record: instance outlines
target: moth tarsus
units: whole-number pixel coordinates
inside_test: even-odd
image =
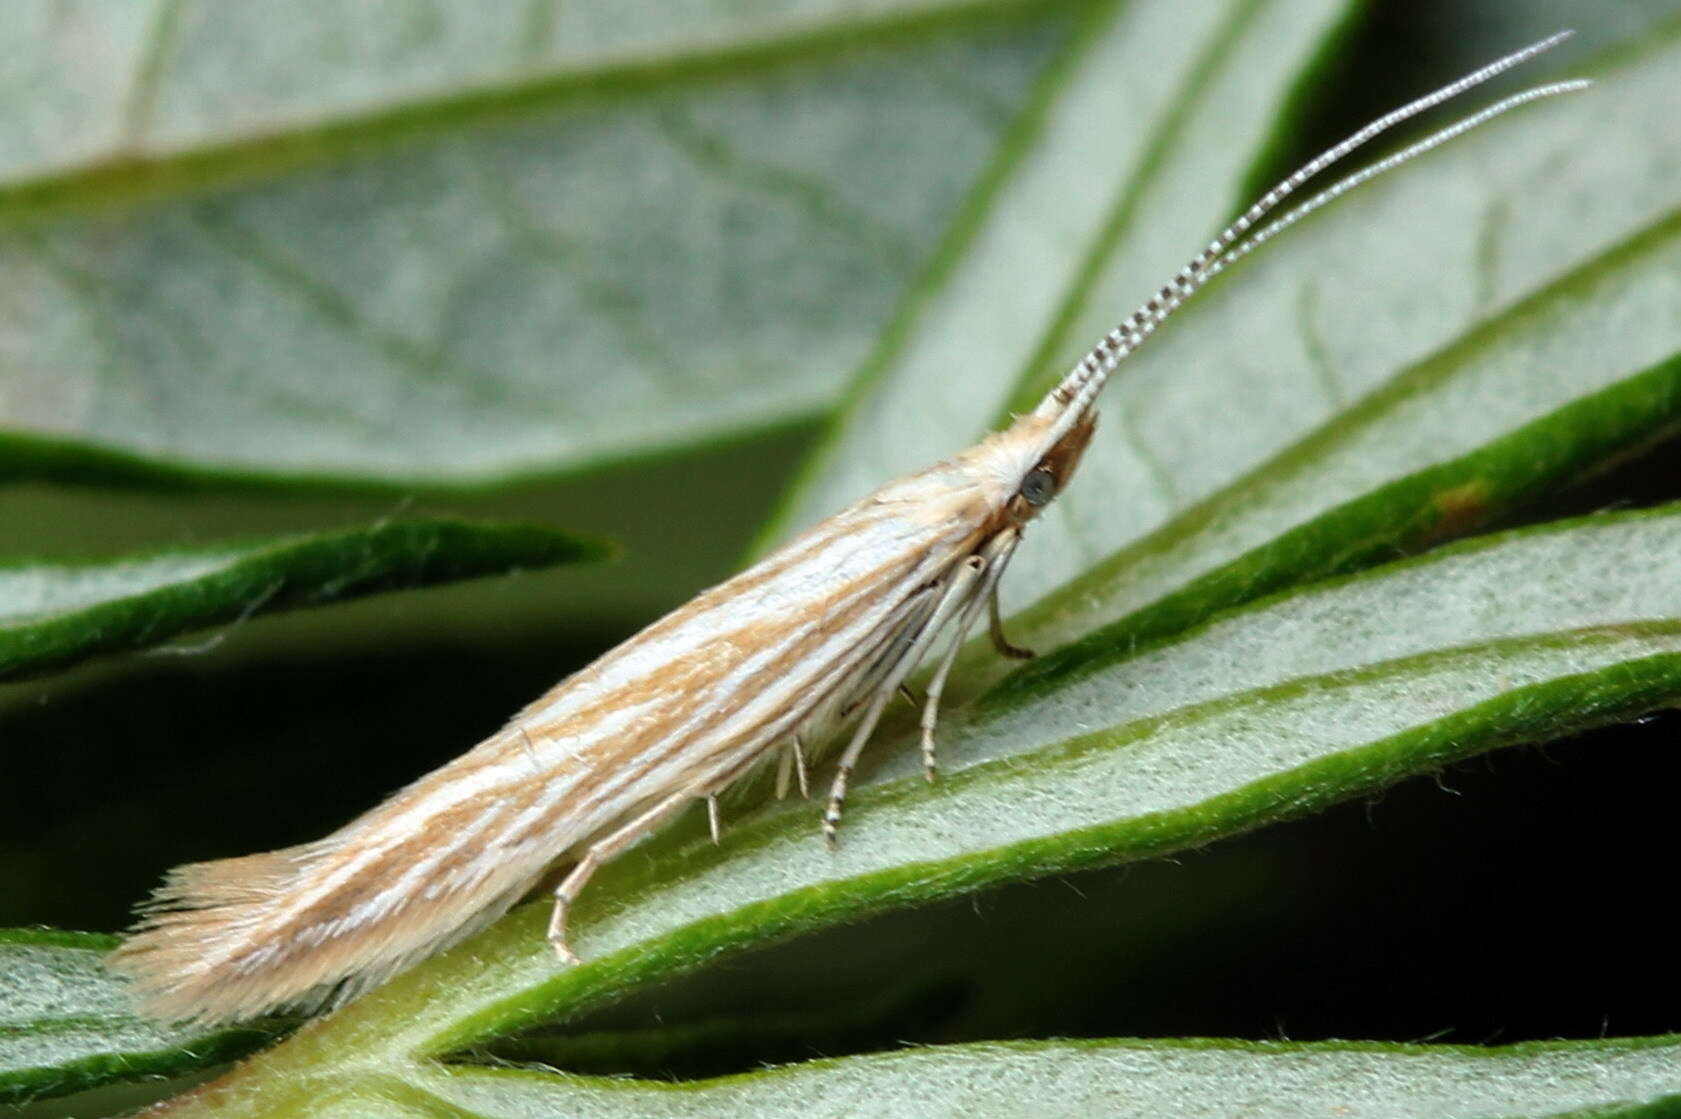
[[[1008,658],[1026,660],[1035,658],[1036,654],[1033,650],[1018,646],[1009,641],[1004,630],[1001,614],[998,591],[996,584],[988,598],[988,628],[990,641],[994,649],[1001,655]]]
[[[926,687],[919,726],[924,775],[935,778],[939,702],[958,652],[984,609],[992,646],[1007,657],[1031,655],[1006,640],[997,603],[998,585],[1027,524],[1064,489],[1093,433],[1095,400],[1109,374],[1207,281],[1307,215],[1363,183],[1519,105],[1582,88],[1587,82],[1556,82],[1509,97],[1353,174],[1261,224],[1306,182],[1382,132],[1554,46],[1562,33],[1504,58],[1374,121],[1305,165],[1266,193],[1073,367],[1033,410],[949,460],[893,482],[816,525],[747,570],[659,620],[535,701],[486,741],[320,841],[259,855],[184,866],[172,870],[108,964],[130,979],[140,1007],[155,1017],[224,1023],[287,1006],[310,1008],[344,1001],[403,968],[478,931],[570,861],[555,893],[547,937],[561,961],[577,962],[567,937],[570,909],[596,870],[699,798],[705,801],[711,838],[721,840],[717,794],[759,766],[776,760],[779,797],[794,779],[807,796],[807,744],[854,722],[822,815],[822,839],[833,848],[851,775],[885,705],[943,636],[947,641]]]
[[[609,836],[590,845],[555,891],[547,938],[559,958],[566,963],[577,963],[581,960],[570,947],[566,935],[567,922],[570,910],[584,886],[598,868],[692,802],[695,795],[685,790],[669,795],[655,806]]]

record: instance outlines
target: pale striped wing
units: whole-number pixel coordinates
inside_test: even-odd
[[[677,792],[713,794],[798,731],[841,719],[928,620],[942,583],[979,541],[991,506],[955,467],[944,465],[896,484],[825,521],[763,561],[647,628],[529,705],[495,735],[320,842],[268,854],[178,868],[159,892],[143,925],[113,956],[113,966],[131,976],[150,1012],[166,1017],[237,1018],[282,1005],[341,1000],[485,925],[525,895],[557,860]]]

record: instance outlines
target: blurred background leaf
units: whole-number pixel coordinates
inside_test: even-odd
[[[708,3],[677,19],[633,9],[416,4],[374,8],[314,4],[279,21],[263,5],[154,4],[147,20],[45,3],[8,23],[12,52],[44,59],[97,46],[110,89],[88,89],[86,64],[34,82],[27,103],[76,113],[76,128],[61,132],[29,113],[13,119],[13,190],[0,194],[0,264],[10,279],[0,324],[8,342],[8,456],[26,470],[190,473],[366,483],[473,483],[569,471],[808,418],[832,399],[990,153],[1069,22],[1052,11],[996,24],[997,4],[882,0],[873,4],[777,3],[748,17]],[[874,46],[815,55],[817,45],[870,38]],[[296,165],[281,175],[268,156],[282,154]],[[50,221],[29,221],[46,198]]]

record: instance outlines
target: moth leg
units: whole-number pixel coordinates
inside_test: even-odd
[[[833,851],[851,772],[888,700],[897,690],[904,677],[913,669],[955,611],[962,617],[972,620],[976,588],[987,572],[988,558],[977,554],[970,556],[960,565],[922,629],[899,656],[873,693],[870,703],[838,765],[823,819],[823,834],[826,845]]]
[[[979,598],[969,604],[958,618],[950,644],[930,680],[920,721],[922,762],[925,781],[934,782],[937,771],[937,762],[934,732],[937,724],[939,704],[947,678],[964,643],[968,632],[974,622],[980,602]]]
[[[920,723],[923,734],[923,780],[934,781],[939,767],[935,752],[935,727],[940,719],[940,698],[945,692],[945,682],[963,647],[983,599],[993,604],[993,620],[997,620],[997,603],[999,599],[999,576],[1004,574],[1004,565],[1000,563],[987,572],[987,581],[978,595],[962,609],[951,634],[951,642],[928,684],[928,702],[923,703],[923,718]]]
[[[695,798],[692,789],[673,794],[613,832],[591,844],[554,892],[554,903],[547,934],[548,941],[561,960],[570,965],[581,961],[567,944],[566,929],[569,910],[586,883],[597,869],[637,841]]]
[[[716,794],[710,794],[705,797],[707,808],[708,822],[711,839],[715,845],[719,845],[721,841],[721,832],[717,799]]]
[[[791,756],[796,776],[797,786],[803,799],[809,799],[810,794],[803,742],[800,735],[794,735],[786,756]]]
[[[1000,612],[997,584],[993,584],[988,595],[989,627],[989,635],[992,643],[997,651],[1004,656],[1017,659],[1030,659],[1036,656],[1035,651],[1022,647],[1016,646],[1007,639],[1004,632]]]
[[[775,794],[778,799],[786,798],[791,776],[795,778],[801,797],[809,800],[808,776],[805,763],[803,741],[797,733],[785,747],[778,763],[778,769],[775,785]]]
[[[972,597],[959,612],[950,644],[930,681],[920,722],[923,771],[926,780],[932,784],[937,774],[937,757],[934,736],[943,689],[983,601],[988,607],[990,635],[995,645],[1012,655],[1033,656],[1031,652],[1014,648],[1004,639],[999,614],[997,591],[999,581],[1019,539],[1019,533],[1000,537],[987,549],[992,559]]]
[[[775,797],[780,800],[785,798],[789,787],[792,770],[793,757],[790,750],[784,749],[779,759],[774,788]]]
[[[893,688],[881,688],[874,696],[839,763],[833,782],[822,825],[825,844],[832,850],[835,846],[850,774],[878,720],[888,698],[893,692]]]

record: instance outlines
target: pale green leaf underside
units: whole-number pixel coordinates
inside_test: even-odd
[[[332,129],[382,114],[436,110],[453,101],[538,94],[546,88],[618,71],[680,66],[713,55],[772,49],[805,39],[830,37],[1003,6],[972,0],[778,0],[746,6],[712,0],[675,4],[578,4],[544,0],[486,0],[467,6],[430,2],[387,7],[307,0],[289,5],[284,20],[259,0],[85,0],[69,9],[54,0],[16,0],[0,30],[0,51],[14,63],[0,80],[0,99],[20,107],[0,120],[0,180],[14,183],[75,172],[126,159],[181,160],[222,145]]]
[[[99,959],[116,941],[111,937],[26,930],[0,930],[0,1055],[0,1103],[59,1095],[111,1080],[163,1075],[233,1058],[275,1036],[275,1028],[259,1026],[212,1030],[177,1027],[134,1018],[122,989],[101,968]]]
[[[115,206],[101,196],[47,218],[7,220],[0,195],[0,351],[0,467],[190,472],[386,483],[403,480],[461,484],[573,469],[807,416],[830,403],[924,260],[1068,27],[1066,7],[892,31],[873,18],[893,5],[834,8],[829,47],[785,41],[755,23],[762,59],[673,74],[521,102],[520,110],[463,123],[421,103],[406,141],[227,186],[176,184],[146,202]],[[354,65],[385,46],[342,31],[354,7],[314,28],[303,15],[275,49],[306,57],[317,34],[345,61],[335,81],[381,83]],[[205,23],[245,19],[253,41],[265,39],[257,5],[185,4],[175,35],[230,45]],[[681,28],[716,10],[705,55],[746,34],[728,5],[698,5],[671,23],[682,56]],[[10,33],[68,37],[33,47],[30,57],[80,50],[82,24],[41,18]],[[227,110],[264,116],[263,66],[309,81],[292,56],[252,63],[255,106]],[[620,29],[633,39],[660,25],[652,7]],[[437,18],[462,31],[487,29],[445,5]],[[205,83],[233,63],[203,59]],[[154,112],[172,120],[163,85]],[[206,114],[228,98],[202,96]],[[563,4],[555,19],[585,19]],[[602,22],[619,6],[592,5]]]
[[[870,1114],[908,1117],[1019,1116],[1206,1117],[1385,1119],[1474,1116],[1484,1119],[1553,1116],[1583,1108],[1650,1103],[1681,1095],[1681,1040],[1659,1039],[1531,1044],[1492,1049],[1344,1043],[1309,1044],[1212,1042],[1078,1041],[976,1044],[827,1061],[682,1087],[575,1080],[537,1072],[462,1068],[431,1071],[414,1084],[420,1093],[484,1119],[523,1119],[540,1116],[751,1117]],[[406,1103],[389,1114],[430,1114]]]

